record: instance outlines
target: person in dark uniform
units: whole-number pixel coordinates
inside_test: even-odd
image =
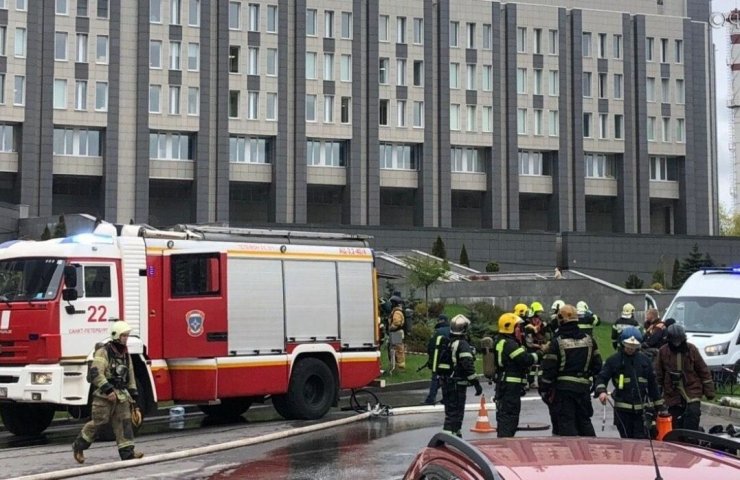
[[[612,326],[611,337],[613,347],[615,351],[618,349],[619,343],[619,339],[622,329],[632,326],[639,328],[639,324],[634,317],[635,308],[631,303],[627,303],[623,306],[621,315]]]
[[[518,426],[521,407],[521,397],[525,392],[528,380],[527,375],[531,366],[539,362],[539,357],[537,353],[533,352],[528,353],[523,345],[523,329],[524,321],[513,313],[505,313],[498,319],[498,336],[495,343],[494,353],[496,368],[496,405],[497,437],[514,437]]]
[[[633,326],[623,329],[620,337],[621,343],[619,350],[606,360],[600,373],[595,380],[595,395],[604,406],[608,401],[607,387],[610,380],[615,388],[612,393],[614,412],[614,422],[622,438],[633,438],[644,439],[648,438],[649,432],[645,424],[645,412],[650,411],[654,415],[656,408],[662,407],[663,403],[657,381],[650,358],[640,350],[642,336],[639,330]]]
[[[600,324],[600,320],[598,316],[591,311],[588,305],[585,301],[581,300],[576,304],[576,308],[578,316],[579,328],[586,333],[593,337],[593,329]]]
[[[462,314],[453,317],[450,323],[450,348],[452,363],[452,375],[443,379],[443,393],[445,417],[443,431],[462,438],[461,431],[465,408],[467,386],[475,387],[475,396],[482,395],[482,388],[475,372],[475,358],[473,350],[466,337],[470,326],[470,320]]]
[[[433,371],[433,358],[435,353],[437,341],[440,336],[448,340],[450,336],[450,328],[448,316],[440,314],[435,326],[435,330],[430,339],[427,346],[428,360],[425,366],[432,369],[430,386],[428,394],[422,404],[429,405],[433,405],[436,403],[436,399],[440,384],[440,378],[438,374]]]
[[[561,323],[557,336],[553,339],[544,355],[542,363],[543,371],[539,391],[542,398],[552,402],[553,413],[558,419],[558,434],[564,436],[596,436],[591,420],[593,413],[590,393],[591,389],[591,379],[601,371],[602,361],[596,344],[591,336],[582,332],[578,325],[577,309],[571,305],[565,305],[560,309]]]

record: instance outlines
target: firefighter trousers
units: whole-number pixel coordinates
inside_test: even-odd
[[[558,435],[565,436],[586,436],[595,437],[595,431],[591,421],[593,414],[593,407],[591,401],[591,397],[588,391],[581,393],[568,390],[558,389],[556,393],[553,408],[553,414],[558,418],[557,423]]]
[[[648,437],[645,427],[644,418],[642,411],[634,411],[622,409],[614,409],[614,422],[619,432],[621,438],[647,439]]]
[[[448,377],[441,377],[443,393],[445,417],[443,429],[448,432],[460,436],[465,409],[467,385],[465,380]]]
[[[99,429],[105,424],[110,423],[114,434],[121,459],[125,460],[133,458],[134,448],[134,439],[133,426],[131,420],[131,406],[128,400],[118,400],[110,401],[106,398],[94,396],[92,401],[91,420],[84,425],[73,445],[73,450],[80,451],[87,450],[95,440]]]
[[[669,407],[669,412],[672,417],[672,428],[675,429],[699,430],[701,411],[700,402],[696,401]]]
[[[496,406],[497,438],[514,437],[518,427],[521,408],[521,403],[522,385],[511,383],[500,382],[496,387]]]

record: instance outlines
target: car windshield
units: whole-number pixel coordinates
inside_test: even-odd
[[[740,317],[740,299],[716,297],[678,297],[673,303],[665,314],[665,319],[674,318],[678,323],[682,324],[687,332],[706,333],[727,333],[733,331]]]
[[[28,258],[24,259],[12,259],[0,260],[0,300],[5,302],[39,300],[51,299],[55,297],[59,288],[63,272],[64,260],[55,258]]]

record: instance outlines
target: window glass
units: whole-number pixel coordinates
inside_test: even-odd
[[[111,281],[110,266],[84,266],[84,296],[88,298],[107,298],[111,297]]]
[[[171,255],[171,288],[173,297],[214,295],[220,292],[220,266],[218,253],[207,253],[201,254]]]

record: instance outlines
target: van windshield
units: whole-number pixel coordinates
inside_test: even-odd
[[[61,281],[63,270],[64,260],[53,258],[17,258],[0,260],[0,301],[6,302],[40,300],[48,300],[56,297]]]
[[[682,324],[687,332],[706,333],[727,333],[733,331],[740,318],[740,299],[716,297],[680,297],[675,299],[673,303],[665,314],[664,319],[674,318],[678,324]]]

